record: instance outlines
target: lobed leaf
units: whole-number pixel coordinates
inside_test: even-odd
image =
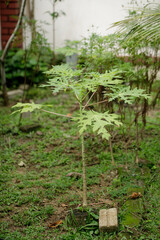
[[[74,70],[69,66],[65,64],[64,65],[54,66],[53,67],[53,68],[46,72],[45,73],[49,76],[47,77],[51,77],[47,83],[48,84],[44,84],[40,86],[43,87],[47,86],[52,87],[52,91],[55,93],[57,93],[60,91],[66,91],[67,89],[71,89],[73,84],[74,86],[75,82],[77,82],[76,78],[77,78],[81,75],[82,71],[83,70]]]
[[[17,110],[12,113],[13,114],[18,112],[20,113],[29,112],[33,112],[35,110],[40,109],[44,106],[40,104],[36,104],[33,102],[31,103],[18,103],[15,105],[11,107],[14,108],[21,108]]]
[[[138,88],[130,89],[129,85],[128,87],[126,87],[120,86],[122,87],[118,87],[114,89],[113,90],[112,88],[113,92],[108,94],[105,94],[109,96],[109,101],[114,101],[112,100],[118,99],[123,101],[128,104],[131,104],[134,100],[136,98],[143,98],[147,99],[151,97],[147,94],[145,94],[143,89],[136,89]]]
[[[93,111],[83,111],[82,115],[81,115],[77,118],[74,120],[78,121],[79,129],[80,127],[79,133],[81,134],[85,132],[89,126],[92,128],[93,132],[96,132],[102,136],[102,138],[109,139],[110,135],[106,128],[108,126],[115,125],[120,126],[122,123],[118,121],[118,115],[114,114],[109,114],[109,112],[101,113],[100,113]]]

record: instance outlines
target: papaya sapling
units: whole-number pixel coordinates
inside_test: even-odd
[[[55,66],[46,73],[49,78],[48,82],[42,87],[48,86],[52,88],[53,93],[63,92],[72,92],[75,98],[79,105],[79,113],[75,117],[48,111],[44,109],[44,105],[37,104],[33,103],[17,103],[13,108],[21,108],[14,112],[31,112],[37,109],[59,116],[68,117],[76,121],[78,126],[81,139],[82,160],[83,192],[83,206],[87,206],[87,194],[86,171],[86,160],[85,153],[84,134],[89,126],[92,130],[94,132],[101,135],[103,139],[109,140],[110,134],[107,129],[110,126],[119,126],[122,124],[118,119],[118,115],[114,114],[110,114],[109,111],[102,113],[90,110],[86,110],[86,108],[89,104],[97,90],[98,90],[99,86],[103,86],[108,89],[112,89],[116,86],[120,86],[122,82],[119,78],[120,72],[116,70],[102,74],[96,72],[86,73],[82,68],[81,70],[73,69],[67,65],[62,65],[58,66]],[[90,99],[88,96],[91,94]],[[86,102],[86,104],[83,103]]]

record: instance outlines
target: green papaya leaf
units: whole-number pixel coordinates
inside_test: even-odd
[[[85,132],[89,126],[92,128],[93,132],[96,132],[102,136],[102,138],[109,139],[110,135],[106,128],[108,126],[115,125],[120,126],[122,123],[118,121],[118,115],[114,114],[110,114],[109,112],[101,113],[100,113],[93,111],[83,111],[82,115],[78,116],[80,117],[75,118],[76,121],[78,121],[79,129],[79,133],[81,134]]]
[[[109,96],[109,101],[112,101],[116,99],[122,100],[126,103],[128,104],[132,104],[132,102],[133,102],[135,98],[143,98],[147,99],[151,97],[147,94],[146,95],[143,89],[136,89],[138,88],[130,89],[129,85],[128,87],[126,87],[120,86],[122,87],[118,87],[114,89],[113,88],[113,92],[109,94],[105,94]]]
[[[18,112],[20,113],[29,112],[33,112],[35,110],[40,109],[44,106],[40,104],[36,104],[33,102],[31,103],[18,103],[15,105],[11,107],[14,108],[21,108],[17,110],[12,113],[13,114]]]

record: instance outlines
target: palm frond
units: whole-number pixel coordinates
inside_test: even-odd
[[[149,4],[143,9],[135,15],[127,18],[121,21],[116,22],[110,27],[118,27],[118,33],[124,35],[125,35],[125,40],[127,41],[131,39],[136,38],[138,42],[139,41],[143,40],[150,41],[155,41],[160,40],[160,3],[152,5],[152,8],[148,8]]]

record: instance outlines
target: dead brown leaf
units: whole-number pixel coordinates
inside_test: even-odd
[[[70,113],[68,113],[67,116],[70,117],[73,115]]]
[[[61,206],[63,207],[67,207],[67,205],[62,203]]]
[[[47,227],[52,228],[56,228],[60,225],[63,224],[63,221],[61,220],[56,221],[58,222],[52,223]]]
[[[136,193],[138,192],[134,192],[128,197],[132,199],[142,198],[143,196],[140,192]]]

